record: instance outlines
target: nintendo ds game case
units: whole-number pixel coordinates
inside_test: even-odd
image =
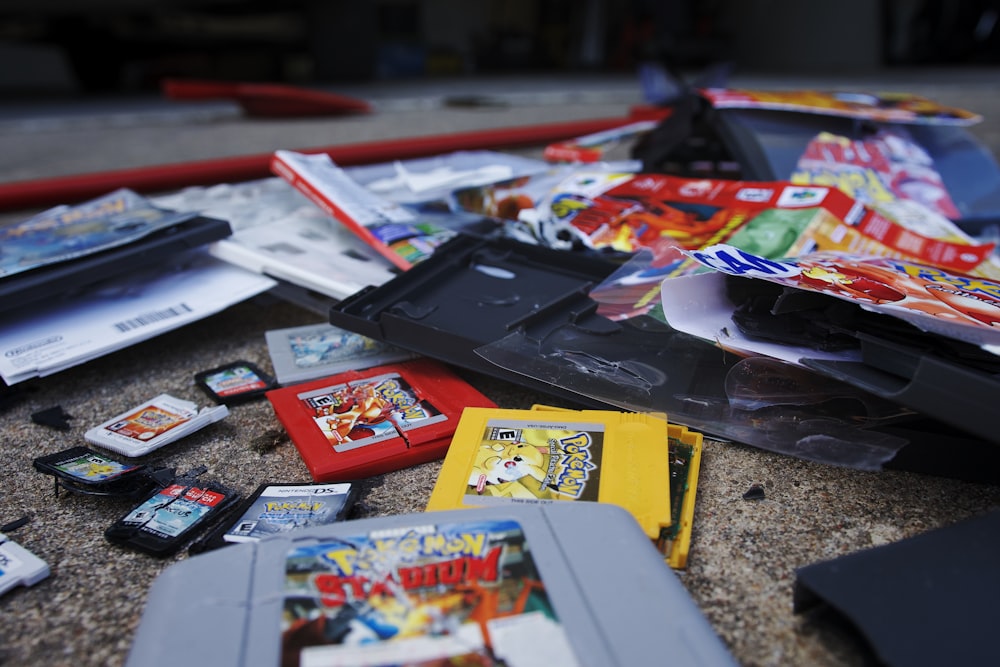
[[[360,291],[331,307],[329,318],[333,325],[471,370],[506,379],[512,375],[476,354],[476,349],[528,324],[547,308],[582,305],[587,309],[587,292],[612,273],[618,264],[602,257],[561,251],[511,240],[461,234],[438,248],[432,256],[393,280]],[[518,374],[514,382],[579,403],[586,400],[574,391]],[[590,402],[591,407],[601,407],[601,402]]]
[[[0,227],[0,241],[5,246],[0,255],[0,312],[63,295],[75,289],[156,264],[182,251],[198,247],[230,236],[232,231],[228,221],[189,213],[179,213],[156,207],[140,196],[127,190],[121,190],[76,207],[60,207],[20,223]]]
[[[482,665],[524,667],[641,665],[665,661],[680,665],[734,665],[733,659],[692,599],[628,512],[614,505],[570,503],[546,506],[519,506],[434,512],[356,520],[265,539],[195,556],[167,568],[153,584],[126,663],[129,667],[208,663],[217,667],[293,665]]]

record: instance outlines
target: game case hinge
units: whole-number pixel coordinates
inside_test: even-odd
[[[521,329],[532,329],[537,330],[555,317],[558,326],[569,322],[576,325],[588,324],[584,328],[595,333],[609,333],[620,330],[621,326],[602,317],[595,317],[597,303],[590,299],[588,295],[594,286],[593,282],[580,285],[565,293],[556,297],[506,324],[505,329],[509,332]]]

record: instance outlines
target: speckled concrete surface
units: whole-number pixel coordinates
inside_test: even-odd
[[[32,520],[10,536],[49,562],[53,576],[31,588],[16,590],[0,598],[0,663],[15,665],[117,666],[124,661],[151,582],[162,569],[185,555],[159,560],[110,545],[102,531],[132,505],[127,501],[53,493],[51,479],[32,470],[33,458],[83,442],[84,430],[162,391],[207,405],[209,401],[192,382],[195,372],[241,358],[271,369],[263,334],[265,330],[320,321],[316,314],[266,296],[239,305],[203,321],[57,375],[24,383],[21,399],[0,413],[0,434],[7,454],[0,487],[0,524],[28,514]],[[679,577],[738,661],[745,665],[864,665],[866,657],[855,639],[829,623],[791,612],[795,568],[903,538],[990,510],[1000,502],[1000,488],[902,472],[862,472],[800,461],[735,444],[707,442],[703,457],[690,565]],[[505,108],[386,111],[370,118],[264,122],[230,117],[172,125],[137,124],[125,129],[95,125],[31,132],[0,130],[0,181],[28,178],[405,135],[621,114],[637,99],[622,86],[613,95],[570,104],[518,105]],[[248,493],[263,481],[307,481],[308,473],[265,400],[235,407],[227,419],[149,456],[144,462],[186,469],[205,464],[206,476]],[[982,84],[988,77],[969,76],[864,82],[868,89],[894,88],[934,94],[941,101],[986,113],[987,121],[975,131],[997,151],[1000,102]],[[369,517],[423,510],[440,464],[432,463],[374,478],[361,500],[360,513]],[[502,407],[525,407],[548,398],[489,377],[463,375]],[[31,423],[30,413],[57,403],[73,416],[71,431],[61,432]],[[746,501],[742,494],[753,484],[763,485],[766,498]]]

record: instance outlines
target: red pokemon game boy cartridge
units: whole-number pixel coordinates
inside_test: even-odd
[[[441,363],[428,359],[417,359],[412,361],[347,372],[310,382],[270,391],[266,395],[316,482],[352,480],[379,474],[442,458],[447,450],[464,407],[497,407],[491,401]]]

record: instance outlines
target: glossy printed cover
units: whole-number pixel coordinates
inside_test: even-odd
[[[32,305],[41,308],[55,304],[62,310],[98,290],[111,291],[105,283],[145,275],[160,265],[180,262],[195,249],[229,236],[233,232],[227,220],[202,216],[192,212],[174,212],[157,207],[130,190],[120,190],[95,200],[73,207],[58,207],[20,223],[0,224],[0,313]]]
[[[455,232],[422,219],[411,211],[368,190],[355,181],[326,154],[307,154],[280,150],[275,152],[271,162],[271,169],[304,194],[323,211],[336,218],[355,234],[400,269],[405,270],[432,254],[435,248],[452,236]]]
[[[147,199],[128,189],[121,189],[75,206],[61,206],[39,214],[22,222],[0,225],[0,277],[6,276],[71,259],[133,242],[149,234],[195,217],[195,213],[178,213],[153,206]]]
[[[681,275],[695,268],[681,252],[724,242],[771,259],[819,251],[837,251],[903,257],[969,272],[985,261],[993,250],[993,244],[976,244],[964,239],[943,239],[926,236],[887,218],[832,187],[784,182],[753,182],[682,178],[657,174],[640,174],[578,171],[559,184],[539,206],[539,218],[546,238],[557,247],[572,239],[588,247],[633,252],[646,247],[656,255],[661,266],[670,266],[669,275]]]
[[[717,109],[738,108],[781,110],[849,117],[862,120],[899,123],[972,125],[983,120],[979,115],[962,109],[946,106],[924,97],[909,93],[873,93],[805,90],[775,91],[707,88],[699,92]]]
[[[892,315],[924,331],[973,344],[997,353],[1000,349],[1000,283],[981,278],[958,274],[900,259],[856,256],[833,253],[816,253],[796,258],[778,261],[760,257],[723,244],[690,253],[693,258],[708,267],[730,275],[762,279],[790,287],[827,294],[858,304],[870,311]]]
[[[913,140],[905,128],[884,128],[859,138],[820,132],[808,144],[789,180],[797,184],[834,186],[855,199],[869,206],[887,205],[902,199],[918,202],[946,220],[960,219],[961,214],[949,193],[928,152]]]

